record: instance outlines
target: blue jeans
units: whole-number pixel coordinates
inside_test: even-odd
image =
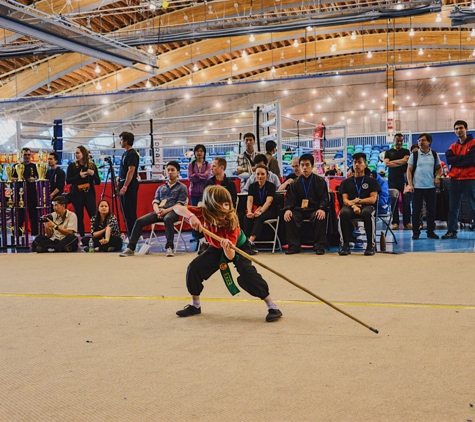
[[[472,215],[472,219],[475,219],[475,180],[459,180],[451,179],[450,181],[449,196],[450,194],[448,221],[447,223],[448,231],[457,232],[458,226],[458,218],[462,197],[464,193],[469,203]]]

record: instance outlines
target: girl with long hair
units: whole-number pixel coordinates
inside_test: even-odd
[[[118,221],[115,215],[111,214],[110,209],[110,203],[106,200],[101,200],[98,205],[96,213],[91,219],[90,226],[91,224],[91,233],[94,244],[94,248],[100,252],[109,252],[120,251],[122,247],[122,242],[121,233],[118,225]],[[88,247],[88,238],[81,239],[84,246]]]
[[[232,261],[239,274],[237,282],[248,293],[265,301],[268,311],[266,318],[267,322],[275,321],[283,315],[269,294],[268,284],[257,271],[250,260],[237,254],[230,246],[235,245],[245,252],[250,254],[250,246],[246,237],[239,227],[239,221],[235,211],[230,193],[226,188],[218,185],[207,187],[203,194],[202,207],[176,205],[173,211],[187,219],[195,230],[202,231],[203,227],[222,238],[220,242],[204,233],[206,240],[210,243],[210,247],[190,263],[187,270],[186,281],[188,290],[192,297],[192,304],[176,312],[179,317],[186,317],[201,314],[200,295],[203,289],[203,282],[211,277],[217,270],[221,271],[226,286],[232,295],[238,294],[239,290],[233,280],[229,265]]]
[[[81,236],[84,236],[84,207],[91,219],[96,211],[96,197],[94,185],[98,185],[101,183],[97,168],[91,159],[88,150],[82,145],[76,148],[75,154],[76,160],[68,165],[67,172],[66,183],[71,185],[70,190],[70,197],[76,214],[78,219],[78,231]]]

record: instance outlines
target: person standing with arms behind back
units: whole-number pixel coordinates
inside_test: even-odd
[[[126,223],[127,233],[130,238],[137,217],[136,211],[137,205],[137,198],[139,186],[137,175],[139,163],[139,153],[133,148],[134,136],[131,132],[122,132],[119,136],[121,148],[125,150],[121,159],[119,173],[119,191],[121,208],[124,219]]]
[[[404,138],[402,134],[397,133],[394,138],[394,147],[386,151],[384,162],[388,169],[388,183],[390,189],[397,189],[402,194],[403,212],[403,223],[405,228],[412,231],[410,202],[410,194],[404,194],[406,171],[407,173],[407,165],[410,155],[410,151],[407,149],[402,147]],[[400,220],[398,207],[396,205],[394,212],[392,229],[395,230],[399,229],[399,224]]]
[[[96,212],[96,198],[94,184],[100,185],[100,180],[96,165],[90,160],[89,151],[82,145],[77,147],[75,153],[76,161],[70,163],[67,169],[67,173],[66,182],[71,185],[70,191],[71,201],[73,205],[78,222],[78,231],[82,238],[85,234],[84,229],[84,207],[91,219]]]
[[[47,172],[46,177],[50,183],[50,199],[52,200],[58,196],[62,195],[64,189],[66,177],[65,171],[58,167],[59,157],[57,153],[53,152],[48,155],[48,164],[50,168]]]
[[[466,133],[468,126],[465,121],[457,120],[454,125],[454,128],[458,141],[452,144],[445,154],[447,163],[451,166],[448,176],[451,178],[449,192],[450,198],[447,226],[448,231],[441,239],[457,239],[458,217],[462,196],[464,193],[471,208],[472,219],[475,219],[475,140],[472,135]]]

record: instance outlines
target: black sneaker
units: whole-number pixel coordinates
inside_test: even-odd
[[[258,252],[256,245],[252,242],[249,242],[250,246],[250,255],[256,255]]]
[[[266,317],[266,322],[272,322],[282,317],[282,312],[278,309],[270,309]]]
[[[456,239],[457,237],[457,232],[448,231],[445,235],[442,236],[442,239]]]
[[[346,244],[344,245],[343,245],[342,249],[338,252],[340,256],[346,256],[351,254],[350,246]]]
[[[184,309],[177,311],[176,314],[181,317],[187,317],[199,314],[201,313],[201,307],[197,308],[195,306],[191,305],[186,305],[184,308]]]
[[[436,233],[432,232],[428,233],[427,234],[427,238],[430,239],[440,239],[440,238]]]
[[[291,249],[287,249],[285,252],[286,255],[299,254],[300,252],[300,250]]]
[[[323,255],[325,254],[325,250],[323,249],[316,249],[315,252],[317,255]]]
[[[413,240],[418,240],[420,238],[420,234],[418,234],[414,233],[412,237]]]
[[[371,256],[375,255],[375,249],[372,247],[370,247],[366,249],[364,253],[365,256]]]

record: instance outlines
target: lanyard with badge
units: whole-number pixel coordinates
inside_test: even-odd
[[[308,196],[312,182],[312,181],[314,174],[312,173],[309,179],[309,183],[307,187],[305,184],[305,177],[302,177],[302,181],[305,197],[305,199],[302,199],[301,208],[304,209],[308,208],[309,203]]]
[[[355,176],[354,181],[358,196],[357,197],[361,199],[360,195],[361,193],[362,188],[364,181],[365,176],[363,176],[360,185],[358,186]]]
[[[171,190],[171,188],[167,183],[166,185],[165,185],[167,188],[166,198],[161,200],[160,205],[159,203],[159,208],[163,208],[167,202],[167,199],[169,194]]]

